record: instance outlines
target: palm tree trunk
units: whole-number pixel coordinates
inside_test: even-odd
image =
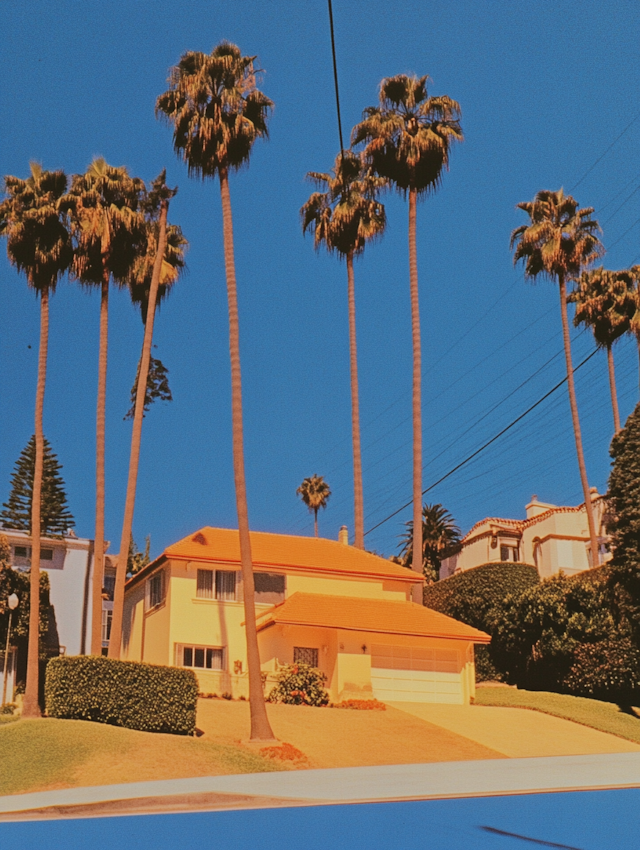
[[[639,363],[639,387],[640,385],[640,335],[639,333],[636,337],[638,351]]]
[[[317,520],[318,510],[317,508],[314,508],[314,534],[317,539],[318,535],[318,524]]]
[[[157,253],[155,260],[149,294],[142,351],[136,392],[125,508],[116,575],[112,621],[108,654],[110,658],[120,658],[121,646],[124,591],[134,512],[145,397],[150,361],[157,296],[167,240],[166,233],[168,208],[169,204],[166,199],[161,205]]]
[[[569,330],[566,301],[566,287],[564,277],[560,274],[559,281],[563,338],[569,395],[578,462],[585,503],[585,508],[587,516],[592,556],[592,567],[598,566],[599,562],[598,544],[593,510],[584,457],[573,375]]]
[[[361,452],[357,358],[356,333],[355,288],[353,265],[353,251],[347,255],[348,286],[349,338],[352,421],[353,460],[354,478],[354,503],[355,547],[364,549],[364,523],[362,469]]]
[[[91,654],[100,655],[102,651],[102,593],[104,570],[104,523],[105,501],[105,424],[108,336],[108,305],[110,273],[105,260],[103,260],[103,276],[101,288],[99,356],[98,390],[96,422],[96,504],[94,557],[92,599],[92,625]]]
[[[250,741],[274,741],[275,737],[271,729],[266,711],[261,676],[260,659],[257,639],[254,580],[249,529],[244,460],[241,380],[238,312],[234,252],[232,216],[227,169],[219,169],[223,221],[224,249],[229,315],[229,332],[231,371],[233,462],[239,532],[240,552],[244,591],[244,605],[249,683],[249,697],[251,721]]]
[[[616,387],[614,365],[612,350],[610,345],[607,350],[608,371],[612,404],[614,424],[614,433],[617,434],[621,429]]]
[[[43,429],[43,406],[45,390],[48,344],[49,310],[49,292],[46,288],[41,291],[41,312],[38,368],[35,413],[35,457],[31,512],[31,543],[30,597],[28,647],[26,681],[22,717],[27,718],[35,718],[41,715],[39,704],[39,637],[40,615],[40,563],[41,541],[41,502],[44,446]]]
[[[423,573],[422,564],[422,430],[421,403],[421,344],[418,287],[416,235],[417,193],[416,189],[410,189],[409,196],[409,258],[412,336],[413,352],[413,395],[412,399],[413,415],[413,547],[412,568],[422,577]],[[423,605],[422,584],[415,584],[413,588],[413,602]]]

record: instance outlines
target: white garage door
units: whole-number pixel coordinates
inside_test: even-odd
[[[457,649],[419,648],[410,647],[374,645],[371,649],[371,678],[374,697],[382,701],[427,702],[459,704],[463,703],[462,679]]]

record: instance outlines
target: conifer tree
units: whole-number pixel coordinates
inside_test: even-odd
[[[48,441],[44,437],[43,471],[41,505],[41,534],[48,536],[62,536],[75,525],[74,517],[69,510],[63,480],[60,474],[61,466]],[[4,527],[31,532],[31,510],[35,464],[35,436],[32,436],[16,463],[11,481],[11,492],[0,513],[0,521]]]

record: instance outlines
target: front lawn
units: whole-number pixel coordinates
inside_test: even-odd
[[[640,744],[640,708],[621,707],[613,703],[608,703],[597,700],[555,693],[530,691],[507,687],[478,687],[476,691],[475,705],[487,706],[528,708],[575,722]]]
[[[141,732],[92,722],[52,719],[38,719],[2,724],[0,730],[0,795],[62,788],[176,778],[271,771],[280,769],[274,761],[238,745],[218,743],[181,736]]]

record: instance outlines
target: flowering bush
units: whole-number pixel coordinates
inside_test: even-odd
[[[563,683],[566,690],[576,695],[619,702],[630,702],[635,705],[640,697],[640,652],[630,639],[622,638],[603,640],[596,643],[583,645],[577,648],[573,655],[573,664]]]
[[[272,689],[267,698],[268,702],[277,702],[296,705],[323,706],[328,704],[329,700],[328,694],[324,687],[326,680],[325,674],[305,663],[296,663],[283,667],[278,676],[278,684]]]

